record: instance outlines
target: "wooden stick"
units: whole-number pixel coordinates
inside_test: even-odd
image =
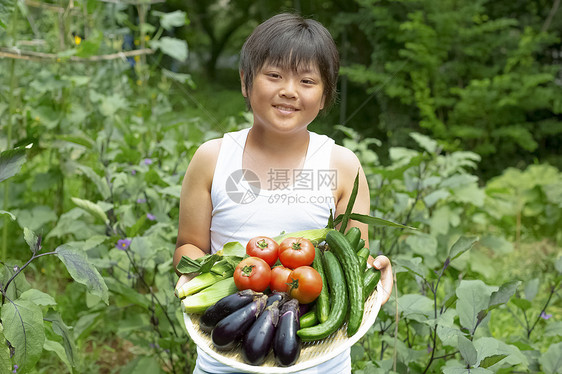
[[[152,54],[156,51],[149,48],[120,52],[111,54],[91,56],[92,57],[85,57],[71,56],[67,58],[58,56],[57,54],[39,52],[29,51],[21,51],[16,52],[12,49],[0,48],[0,58],[7,58],[34,61],[40,61],[51,60],[55,62],[65,60],[73,62],[95,62],[111,60],[122,58],[125,59],[128,57]]]

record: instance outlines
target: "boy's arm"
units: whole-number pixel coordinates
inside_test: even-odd
[[[336,193],[336,208],[335,217],[344,213],[350,198],[354,182],[359,171],[359,180],[358,191],[352,212],[366,215],[370,215],[370,196],[368,184],[365,174],[357,157],[352,151],[341,146],[335,145],[332,156],[332,164],[337,173],[338,187]],[[385,255],[380,255],[374,258],[370,255],[367,261],[369,265],[381,271],[381,284],[385,295],[382,304],[387,302],[392,291],[393,283],[393,279],[392,268],[389,260]],[[365,246],[369,248],[368,231],[368,225],[354,220],[349,220],[347,228],[358,227],[361,231],[361,236],[365,241]]]
[[[194,259],[201,257],[209,253],[211,249],[210,240],[210,230],[212,206],[211,197],[211,185],[221,140],[217,139],[202,144],[195,153],[188,167],[182,183],[182,188],[180,198],[178,232],[175,252],[173,258],[174,269],[184,255]],[[183,283],[194,276],[182,276],[178,284]]]

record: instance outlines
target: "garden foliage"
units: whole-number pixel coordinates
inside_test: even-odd
[[[125,6],[99,2],[75,3],[86,19],[72,18],[72,22],[100,31],[107,15],[114,23],[107,33],[93,33],[78,45],[65,35],[61,48],[56,20],[22,3],[0,0],[0,17],[8,31],[0,36],[3,45],[18,47],[15,35],[30,35],[30,27],[43,34],[51,53],[54,49],[61,61],[0,60],[1,94],[0,115],[8,119],[0,124],[0,227],[2,235],[0,265],[0,372],[50,372],[189,373],[194,365],[195,349],[184,328],[180,304],[172,292],[177,278],[172,267],[182,176],[195,150],[203,141],[249,125],[249,116],[214,118],[193,100],[190,75],[162,68],[162,59],[183,60],[187,54],[186,44],[166,34],[187,22],[185,13],[148,11],[142,27],[135,29]],[[491,93],[503,81],[480,81],[468,80],[463,89],[434,101],[423,89],[408,91],[411,102],[426,103],[420,124],[434,136],[408,131],[408,146],[387,148],[379,139],[366,138],[350,127],[337,126],[343,144],[359,156],[370,182],[373,215],[415,228],[410,230],[372,226],[371,254],[383,253],[391,258],[396,274],[396,289],[369,333],[351,349],[354,372],[486,373],[491,372],[560,372],[562,354],[560,308],[562,196],[562,174],[557,168],[541,162],[521,169],[508,169],[486,182],[475,175],[482,164],[481,153],[451,148],[450,127],[436,116],[446,98],[470,97],[481,105],[478,89]],[[146,43],[159,51],[150,57],[98,62],[73,62],[72,57],[89,58],[119,50],[132,29],[138,45]],[[434,82],[443,89],[452,83],[436,79],[434,61],[419,62],[387,88],[403,92],[402,81]],[[529,96],[552,92],[550,71],[521,78],[544,77],[543,85],[528,84]],[[428,31],[419,43],[435,42],[418,13],[409,15],[411,30]],[[501,118],[510,126],[518,121],[500,115],[506,108],[495,102],[488,104],[493,117]],[[452,106],[450,118],[461,118],[461,102]],[[521,62],[501,74],[523,74]],[[18,22],[8,23],[5,14],[18,15]],[[505,30],[510,23],[496,22],[496,30]],[[546,37],[529,31],[529,40]],[[411,54],[421,48],[407,42]],[[483,33],[481,21],[472,32]],[[402,33],[403,37],[414,37],[414,31]],[[388,17],[389,28],[398,26]],[[497,144],[489,139],[478,144]]]

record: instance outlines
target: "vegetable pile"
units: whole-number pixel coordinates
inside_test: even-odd
[[[323,340],[347,323],[347,336],[357,333],[363,318],[365,301],[374,290],[378,280],[378,272],[366,266],[369,252],[358,228],[352,227],[344,234],[334,229],[308,230],[272,238],[260,236],[250,239],[245,248],[239,243],[230,243],[217,254],[205,256],[195,261],[184,257],[178,266],[180,273],[201,273],[175,291],[181,299],[185,312],[201,314],[199,323],[201,330],[210,335],[214,346],[217,350],[229,350],[239,346],[244,361],[251,365],[262,365],[272,350],[278,366],[292,366],[299,358],[302,341]]]

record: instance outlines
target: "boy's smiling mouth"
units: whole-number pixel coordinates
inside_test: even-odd
[[[290,113],[298,111],[298,109],[289,105],[279,104],[277,105],[273,105],[273,107],[280,111],[284,113]]]

